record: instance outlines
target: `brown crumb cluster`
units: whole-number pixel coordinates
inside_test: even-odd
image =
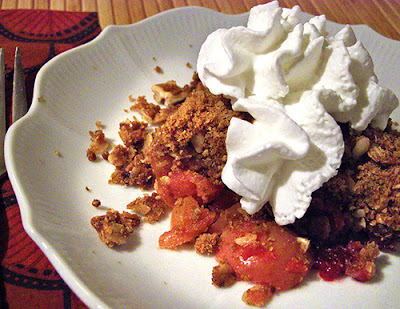
[[[360,133],[350,130],[346,124],[342,128],[345,139],[345,154],[338,174],[323,185],[322,188],[313,193],[313,198],[311,204],[304,217],[294,223],[294,230],[301,235],[311,238],[316,244],[347,243],[350,237],[368,240],[373,240],[378,244],[380,249],[395,250],[400,238],[400,133],[392,128],[391,122],[385,131],[369,128]]]
[[[216,182],[221,182],[220,178],[222,170],[226,162],[226,152],[225,139],[230,120],[233,116],[244,117],[240,114],[232,111],[230,105],[230,101],[220,96],[212,95],[200,82],[196,88],[179,107],[176,112],[172,114],[160,128],[152,134],[151,142],[144,151],[150,162],[154,162],[165,156],[169,156],[174,158],[174,165],[171,170],[177,169],[192,170],[210,178]]]
[[[378,243],[382,248],[391,249],[395,249],[400,236],[400,133],[390,128],[383,132],[377,130],[369,129],[362,133],[370,140],[371,145],[366,155],[368,158],[367,162],[359,166],[354,187],[354,196],[355,200],[353,210],[356,215],[365,225],[370,237]]]
[[[143,189],[151,189],[153,185],[153,174],[150,165],[146,163],[142,152],[142,148],[145,142],[147,123],[135,119],[131,120],[126,120],[120,124],[120,129],[119,134],[123,144],[117,145],[107,157],[108,161],[115,166],[115,170],[111,176],[110,183],[115,184],[131,186],[137,186]]]
[[[150,123],[156,123],[155,118],[157,114],[159,114],[161,107],[158,105],[151,103],[150,103],[146,100],[145,96],[139,96],[135,101],[135,105],[132,105],[131,110],[136,110],[140,112],[144,120]]]
[[[233,285],[236,281],[236,275],[234,269],[229,264],[225,263],[220,263],[220,264],[214,267],[213,266],[212,277],[212,283],[214,286],[221,287],[227,287]]]
[[[141,113],[143,119],[151,124],[159,124],[165,122],[170,115],[175,112],[179,105],[171,104],[166,107],[161,109],[160,105],[157,105],[153,103],[149,103],[144,96],[139,96],[135,102],[131,107],[132,112],[135,110]]]
[[[255,286],[245,291],[242,297],[243,302],[244,302],[249,305],[261,307],[267,304],[272,298],[274,294],[275,290],[272,286],[266,285],[255,285]]]
[[[117,211],[112,209],[108,209],[105,215],[96,216],[91,219],[91,223],[98,233],[101,240],[110,247],[117,245],[121,245],[126,243],[129,237],[133,232],[135,227],[140,224],[140,220],[139,216],[124,211],[120,213]]]
[[[201,254],[206,254],[210,255],[210,254],[214,253],[215,250],[218,243],[219,234],[215,233],[204,233],[199,236],[196,240],[194,246],[196,253]]]
[[[160,74],[164,73],[163,69],[159,66],[156,66],[154,69],[155,72]]]
[[[167,208],[167,206],[165,203],[157,193],[154,192],[150,195],[146,194],[142,197],[139,197],[127,205],[127,209],[129,209],[136,212],[144,217],[146,222],[152,223],[155,221],[159,221],[162,216]]]
[[[101,128],[97,129],[99,130],[93,131],[95,132],[91,131],[89,133],[91,137],[91,142],[88,149],[87,150],[87,157],[89,161],[94,161],[97,159],[97,155],[105,153],[109,149],[110,145],[108,141],[106,140],[105,135]]]

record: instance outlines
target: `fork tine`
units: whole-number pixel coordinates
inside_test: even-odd
[[[4,126],[4,133],[5,131],[6,123],[5,102],[5,69],[4,54],[4,50],[2,47],[0,50],[0,125],[2,130]],[[3,133],[3,131],[0,132]]]
[[[14,70],[13,89],[13,93],[12,98],[13,96],[12,109],[12,121],[13,123],[24,115],[27,111],[27,105],[25,85],[24,74],[23,69],[20,52],[18,46],[15,51]]]

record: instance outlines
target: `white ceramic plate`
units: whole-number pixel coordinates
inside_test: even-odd
[[[37,76],[32,107],[27,115],[11,127],[6,137],[6,164],[21,210],[24,228],[44,252],[66,282],[90,308],[245,308],[240,296],[249,285],[237,282],[232,288],[222,289],[211,286],[211,270],[216,263],[213,257],[204,257],[185,249],[174,251],[158,249],[158,236],[169,228],[168,219],[152,225],[143,224],[126,247],[111,249],[103,244],[90,224],[91,217],[105,213],[106,206],[123,211],[128,203],[141,193],[137,190],[106,184],[113,167],[105,162],[91,163],[86,158],[86,150],[89,143],[88,130],[95,130],[95,122],[100,119],[105,126],[106,135],[119,143],[117,131],[118,123],[132,114],[122,111],[131,105],[127,96],[145,95],[151,99],[150,87],[154,84],[174,79],[181,85],[189,82],[194,70],[185,66],[188,62],[195,68],[198,51],[207,34],[220,27],[244,24],[248,14],[234,16],[224,15],[204,8],[188,7],[165,12],[133,25],[108,27],[94,41],[60,55],[45,65]],[[378,275],[370,283],[362,284],[349,279],[328,283],[313,277],[296,289],[275,296],[268,308],[400,308],[400,257],[383,253],[378,259]],[[400,43],[384,38],[365,26],[355,26],[355,31],[371,53],[376,63],[376,71],[382,83],[392,89],[400,96]],[[104,208],[98,209],[91,206],[91,200],[99,197]],[[328,29],[335,33],[341,26],[329,22]],[[164,70],[164,74],[158,74],[153,69],[158,65]],[[400,120],[398,110],[393,118]],[[303,14],[305,20],[309,15]]]

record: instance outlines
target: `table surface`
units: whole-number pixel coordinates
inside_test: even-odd
[[[166,10],[178,7],[192,5],[206,7],[229,14],[238,14],[248,11],[252,6],[263,3],[269,2],[269,0],[244,0],[240,1],[236,0],[0,0],[0,9],[7,9],[23,8],[32,9],[46,9],[68,11],[94,11],[98,12],[101,27],[103,28],[108,25],[113,24],[128,24],[136,22],[145,18]],[[297,4],[301,7],[303,11],[316,15],[325,14],[329,20],[341,23],[358,24],[366,24],[385,36],[395,39],[400,40],[400,0],[283,0],[279,0],[280,5],[284,7],[292,7]]]

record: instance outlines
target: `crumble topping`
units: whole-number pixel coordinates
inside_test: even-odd
[[[176,111],[179,105],[175,104],[171,104],[166,107],[161,109],[160,106],[153,103],[149,103],[144,96],[139,96],[135,102],[130,108],[133,112],[135,110],[141,113],[143,119],[151,124],[160,124],[166,121],[166,120],[172,113]]]
[[[196,253],[201,254],[205,254],[209,255],[215,252],[216,247],[218,243],[219,235],[216,233],[204,233],[199,236],[195,241],[194,246]]]
[[[150,103],[146,100],[145,96],[139,96],[136,100],[134,105],[132,105],[131,110],[136,110],[140,112],[144,120],[150,123],[157,123],[155,120],[156,115],[158,115],[160,111],[161,107],[158,105],[151,103]]]
[[[370,146],[366,155],[371,159],[359,166],[354,187],[354,194],[355,200],[353,210],[358,218],[362,219],[370,238],[376,241],[382,249],[396,249],[400,234],[400,133],[392,129],[392,124],[390,123],[388,128],[383,132],[378,130],[368,129],[362,134],[370,140]]]
[[[106,140],[105,135],[101,128],[97,129],[99,130],[93,131],[95,132],[91,131],[89,133],[91,137],[91,142],[88,149],[87,150],[87,157],[90,161],[94,161],[97,159],[97,155],[102,154],[108,150],[110,146],[109,142]]]
[[[346,148],[342,163],[337,175],[324,184],[321,189],[314,192],[310,207],[303,218],[293,224],[293,229],[300,235],[310,238],[313,244],[319,246],[324,245],[347,244],[351,238],[362,239],[365,243],[369,240],[375,241],[381,250],[395,250],[399,242],[400,230],[400,162],[399,158],[400,150],[400,133],[392,128],[392,123],[390,122],[384,131],[369,127],[361,133],[349,129],[348,125],[342,125],[342,129],[345,139]]]
[[[148,194],[144,194],[143,197],[139,197],[127,205],[127,209],[129,209],[136,212],[144,217],[146,222],[151,223],[155,221],[159,221],[162,216],[167,208],[166,204],[156,192],[154,192],[150,195]]]
[[[234,270],[232,266],[227,263],[220,263],[220,264],[214,267],[213,266],[212,275],[212,283],[214,286],[221,287],[228,287],[232,285],[236,282],[236,275]]]
[[[151,89],[154,94],[154,100],[158,103],[168,105],[180,102],[184,100],[188,96],[190,89],[188,85],[182,88],[178,86],[174,80],[172,80],[165,83],[153,85]]]
[[[115,166],[115,170],[111,176],[109,183],[130,186],[137,186],[143,189],[151,189],[153,186],[153,174],[150,165],[145,162],[143,154],[141,150],[145,142],[146,135],[147,123],[139,121],[135,118],[131,120],[128,119],[120,123],[119,135],[123,143],[124,144],[117,145],[107,156],[108,161]]]
[[[177,169],[185,169],[194,171],[208,177],[217,183],[222,183],[220,179],[221,173],[226,161],[226,150],[225,143],[226,133],[230,120],[234,116],[243,117],[242,114],[232,111],[230,105],[230,101],[220,96],[213,95],[200,83],[198,83],[195,90],[191,92],[184,102],[180,106],[152,135],[150,145],[144,149],[147,158],[151,162],[156,162],[160,157],[171,156],[174,160],[172,170]]]
[[[275,291],[275,290],[272,286],[268,285],[257,285],[245,291],[242,297],[242,299],[246,304],[259,307],[263,306],[269,302],[272,298]]]
[[[121,245],[126,243],[129,237],[133,232],[135,227],[140,224],[140,217],[134,214],[125,211],[121,212],[121,213],[117,211],[112,209],[108,209],[105,215],[96,216],[91,219],[91,223],[98,233],[101,240],[110,247],[117,245]]]

